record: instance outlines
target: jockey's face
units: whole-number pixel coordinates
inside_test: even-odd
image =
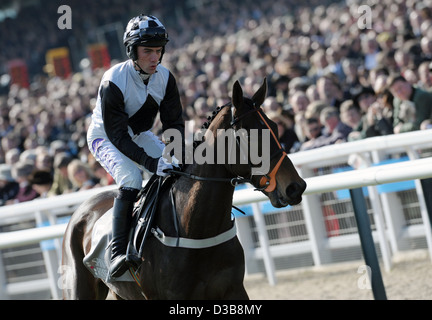
[[[156,72],[156,68],[159,63],[160,58],[162,53],[163,47],[148,47],[138,46],[137,49],[138,58],[137,61],[136,61],[143,71],[149,74],[153,74]]]

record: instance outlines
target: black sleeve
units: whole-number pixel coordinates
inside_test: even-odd
[[[120,89],[115,84],[108,80],[107,82],[103,83],[100,90],[102,116],[104,124],[105,131],[109,139],[117,149],[132,160],[142,165],[151,172],[155,172],[156,170],[157,161],[146,154],[143,148],[139,147],[136,143],[133,142],[128,132],[128,115],[125,111],[124,97]]]
[[[162,131],[169,129],[176,129],[180,131],[182,138],[182,159],[178,159],[181,163],[185,163],[185,125],[183,115],[183,109],[181,104],[180,97],[176,81],[174,77],[170,71],[165,96],[160,105],[160,117],[162,124]]]
[[[162,124],[162,130],[164,131],[168,129],[176,129],[180,131],[184,141],[184,135],[185,125],[183,117],[183,109],[181,104],[180,97],[176,81],[174,77],[170,71],[165,96],[160,105],[160,117]]]

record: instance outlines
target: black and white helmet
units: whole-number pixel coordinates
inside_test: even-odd
[[[162,55],[163,55],[166,43],[169,41],[167,32],[164,26],[159,19],[151,15],[144,15],[142,14],[131,19],[126,28],[123,39],[126,50],[127,56],[134,61],[138,59],[136,47],[138,46],[159,47],[163,47]]]

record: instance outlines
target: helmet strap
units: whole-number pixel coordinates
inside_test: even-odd
[[[138,73],[141,78],[145,84],[147,84],[151,75],[145,72],[139,65],[136,61],[133,61],[135,66],[138,67],[139,70],[137,70]]]

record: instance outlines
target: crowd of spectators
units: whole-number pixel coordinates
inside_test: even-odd
[[[358,19],[369,12],[359,12],[360,0],[325,4],[321,1],[307,1],[300,5],[293,1],[278,0],[261,2],[224,0],[220,1],[171,1],[172,7],[157,5],[148,9],[166,25],[171,40],[163,57],[163,64],[170,68],[177,80],[183,105],[187,133],[192,133],[201,126],[213,109],[229,101],[233,82],[239,80],[246,96],[252,96],[266,76],[268,83],[268,95],[262,106],[268,117],[277,123],[281,143],[288,153],[377,136],[431,128],[432,110],[432,0],[398,0],[368,1],[371,6],[370,28]],[[39,197],[62,194],[113,183],[112,179],[88,152],[85,135],[103,71],[86,68],[65,79],[37,76],[29,89],[11,86],[7,94],[0,97],[0,205],[30,200]],[[111,0],[111,9],[95,14],[85,1],[86,12],[72,26],[78,32],[108,21],[123,21],[143,11],[137,1],[129,1],[124,7],[121,1]],[[0,46],[14,41],[0,35]],[[9,58],[15,54],[12,48],[1,58]],[[9,20],[7,26],[19,25],[21,21]],[[76,1],[78,10],[84,8],[83,1]],[[188,3],[195,3],[195,7],[187,7]],[[160,135],[158,124],[154,130]],[[47,36],[44,41],[55,41]],[[5,33],[3,24],[0,33]],[[39,28],[47,28],[45,23]]]

